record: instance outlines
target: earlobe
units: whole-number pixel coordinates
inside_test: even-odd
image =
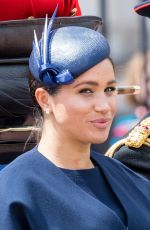
[[[41,88],[37,88],[35,92],[35,97],[39,105],[43,111],[49,111],[50,114],[51,109],[50,96],[49,94],[45,89]]]
[[[49,112],[49,108],[46,108],[45,110],[45,114],[49,115],[50,111]]]

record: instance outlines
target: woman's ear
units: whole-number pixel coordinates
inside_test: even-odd
[[[35,97],[39,105],[43,111],[47,113],[47,114],[51,112],[51,107],[52,109],[51,103],[51,99],[50,101],[51,96],[49,94],[45,89],[41,88],[37,88],[35,92]],[[47,112],[48,111],[50,112]]]

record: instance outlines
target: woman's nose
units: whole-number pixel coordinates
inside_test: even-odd
[[[102,95],[98,97],[97,98],[95,102],[94,108],[96,112],[101,112],[105,113],[109,111],[110,111],[111,108],[110,107],[109,101],[107,97],[104,95],[103,97]]]

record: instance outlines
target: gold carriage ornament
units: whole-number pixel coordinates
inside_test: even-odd
[[[130,147],[136,148],[140,148],[142,145],[146,145],[146,146],[150,147],[150,117],[143,119],[130,133],[129,133],[127,137],[119,141],[112,146],[110,148],[106,153],[105,155],[109,157],[113,157],[116,151],[122,147],[124,145]]]
[[[131,95],[140,94],[141,88],[139,85],[132,85],[128,86],[118,86],[117,89],[117,94],[120,95],[126,95],[124,94],[128,95]]]

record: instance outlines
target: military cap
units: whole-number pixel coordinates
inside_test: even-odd
[[[142,1],[144,2],[140,3],[134,7],[134,11],[140,15],[143,16],[150,17],[150,1]]]
[[[150,179],[150,112],[148,112],[133,129],[130,130],[127,135],[117,142],[112,146],[110,148],[105,155],[116,159],[120,161],[128,167],[130,168],[134,171],[146,177],[146,178]]]
[[[34,1],[28,0],[1,0],[0,15],[0,21],[13,20],[23,19],[32,18],[45,18],[46,14],[50,17],[53,13],[55,9],[57,4],[58,4],[58,6],[57,17],[70,16],[80,16],[81,14],[80,6],[79,5],[78,0],[66,0],[68,1],[62,0],[38,0]]]

